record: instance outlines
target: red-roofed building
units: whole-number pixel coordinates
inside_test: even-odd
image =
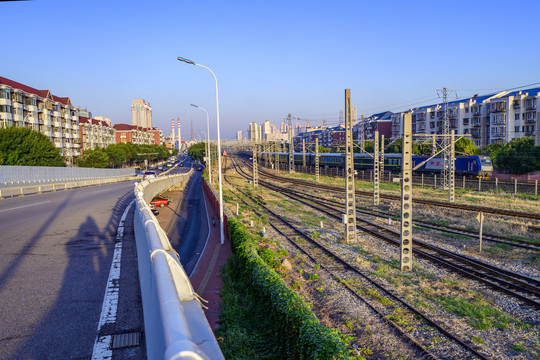
[[[59,97],[54,95],[48,90],[39,90],[0,76],[0,127],[16,126],[21,127],[28,127],[40,132],[48,137],[59,150],[62,156],[70,163],[81,154],[78,109],[72,105],[69,97]]]
[[[116,143],[133,143],[139,145],[150,145],[154,143],[154,134],[148,132],[148,129],[126,124],[117,124],[113,126],[116,133]]]
[[[82,116],[79,116],[79,121],[81,141],[82,146],[81,149],[81,155],[83,155],[85,150],[91,149],[95,149],[96,147],[105,148],[108,146],[116,143],[115,131],[112,125],[112,122],[109,118],[98,116],[94,118],[90,118]]]

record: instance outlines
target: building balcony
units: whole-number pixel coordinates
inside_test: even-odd
[[[528,123],[536,123],[536,118],[532,117],[534,118],[527,118],[526,121]]]

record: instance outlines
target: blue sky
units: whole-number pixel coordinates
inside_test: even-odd
[[[456,90],[460,98],[539,82],[538,62],[540,49],[535,28],[540,7],[538,0],[526,0],[513,4],[506,1],[299,1],[218,1],[35,0],[18,2],[0,2],[0,15],[2,19],[2,55],[0,59],[0,75],[39,89],[50,89],[56,96],[70,96],[73,104],[99,115],[110,117],[114,123],[131,123],[130,106],[133,98],[143,98],[152,105],[154,125],[169,135],[171,119],[181,117],[183,135],[189,136],[191,120],[195,131],[207,131],[204,112],[189,106],[192,102],[208,110],[211,121],[211,137],[216,139],[215,90],[213,77],[206,69],[176,61],[177,56],[186,57],[212,69],[218,78],[221,131],[221,138],[234,138],[237,130],[247,131],[248,122],[269,120],[277,125],[290,113],[295,117],[319,125],[325,117],[328,124],[337,124],[340,110],[344,109],[344,89],[350,88],[352,105],[357,106],[359,116],[388,110],[396,112],[417,106],[440,102],[436,90],[445,87]]]

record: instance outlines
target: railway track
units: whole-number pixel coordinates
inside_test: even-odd
[[[445,250],[418,240],[414,239],[413,253],[445,267],[450,270],[489,286],[498,291],[511,296],[529,306],[540,309],[540,281],[512,272],[501,269],[473,258],[468,257]],[[259,179],[259,184],[271,190],[283,193],[301,203],[340,221],[344,209],[314,202],[312,197],[299,195],[296,191],[292,191]],[[383,240],[395,246],[400,246],[400,234],[363,218],[357,217],[357,228],[361,231]],[[237,168],[240,174],[249,179],[249,175]]]
[[[536,220],[540,220],[540,214],[536,213],[531,213],[502,209],[497,209],[479,206],[467,205],[432,200],[420,199],[413,199],[413,203],[418,204],[469,211],[474,212],[481,212],[505,216]],[[267,171],[259,169],[259,173],[267,177],[283,182],[287,182],[319,189],[341,193],[345,191],[343,188],[320,184],[278,176]],[[400,196],[381,194],[379,198],[394,201],[400,201]],[[367,196],[373,196],[372,192],[356,190],[356,195]],[[247,166],[251,169],[251,164],[244,159],[242,159]]]
[[[296,227],[289,221],[266,206],[258,199],[254,199],[248,194],[231,185],[244,196],[239,199],[255,211],[259,216],[264,213],[270,221],[271,226],[284,237],[296,248],[310,258],[313,263],[317,264],[356,298],[367,306],[400,337],[406,341],[418,354],[417,358],[428,359],[439,359],[446,354],[437,355],[415,338],[419,337],[411,335],[407,329],[394,321],[392,315],[397,309],[405,309],[412,314],[416,321],[416,327],[423,327],[424,339],[431,347],[434,342],[429,340],[442,336],[452,341],[464,351],[463,358],[480,359],[485,359],[489,358],[479,352],[476,346],[454,334],[441,321],[432,319],[427,315],[384,287],[346,260]],[[370,300],[366,293],[373,294],[374,289],[379,294],[376,301]],[[362,284],[351,280],[361,278]],[[425,330],[426,325],[436,332]],[[381,296],[389,300],[387,301],[381,300]],[[300,237],[303,241],[298,241]]]

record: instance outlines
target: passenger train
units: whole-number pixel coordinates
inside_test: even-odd
[[[475,156],[456,156],[455,165],[455,173],[462,176],[475,177],[490,178],[493,171],[493,166],[490,157],[474,155]],[[345,153],[321,153],[319,156],[319,167],[327,167],[343,169],[345,165]],[[384,168],[385,172],[397,172],[401,171],[401,154],[389,153],[384,155]],[[443,165],[443,160],[440,156],[432,158],[415,171],[419,173],[441,173]],[[354,153],[354,166],[355,170],[373,170],[373,158],[369,154],[361,153]],[[412,155],[413,168],[426,160],[431,156],[425,155]],[[302,166],[303,162],[303,153],[295,152],[294,159],[295,166]],[[311,153],[306,153],[306,166],[314,166],[315,162],[315,155]],[[289,160],[289,153],[278,153],[280,163],[288,164]],[[263,164],[266,158],[267,153],[262,152],[259,159]],[[274,153],[270,153],[270,159],[274,161]]]

